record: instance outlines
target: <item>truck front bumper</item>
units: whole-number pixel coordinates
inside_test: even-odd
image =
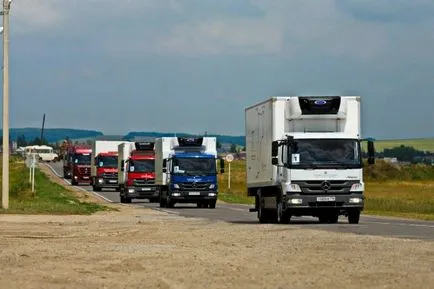
[[[218,192],[216,191],[181,191],[177,190],[175,191],[171,191],[170,194],[170,198],[174,201],[178,203],[193,203],[207,200],[209,201],[216,200],[218,196]]]
[[[95,185],[98,187],[117,188],[118,186],[118,180],[113,178],[108,178],[98,177],[96,178],[95,179]]]
[[[129,198],[144,199],[150,198],[154,199],[159,198],[159,193],[157,189],[156,190],[156,186],[152,185],[153,186],[141,186],[129,187],[125,188],[125,192],[126,194]]]
[[[364,207],[365,197],[360,193],[352,193],[354,194],[336,195],[327,194],[315,195],[291,194],[286,195],[285,200],[285,207],[290,210],[294,212],[301,211],[304,213],[309,212],[315,212],[323,210],[327,210],[346,211],[353,209],[357,209],[363,211]]]
[[[82,183],[91,184],[91,177],[86,175],[85,176],[81,175],[74,175],[73,180],[74,181],[78,183]]]

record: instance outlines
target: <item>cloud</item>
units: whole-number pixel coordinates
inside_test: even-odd
[[[62,4],[60,1],[50,0],[20,0],[12,2],[11,8],[11,21],[14,21],[12,28],[16,34],[24,34],[47,29],[60,24],[66,20],[62,10]]]

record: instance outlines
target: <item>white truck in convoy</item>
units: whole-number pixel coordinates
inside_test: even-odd
[[[104,188],[118,188],[118,146],[126,141],[106,140],[94,140],[92,144],[91,172],[91,183],[94,191],[100,191]]]
[[[337,223],[340,215],[348,216],[348,223],[355,224],[359,223],[360,214],[364,207],[364,197],[363,166],[361,144],[361,126],[360,115],[361,105],[359,96],[276,96],[246,108],[245,113],[247,190],[248,196],[255,197],[255,208],[250,209],[251,212],[256,212],[260,223],[288,223],[292,216],[309,216],[318,217],[321,223]],[[375,164],[374,141],[367,139],[368,164]]]

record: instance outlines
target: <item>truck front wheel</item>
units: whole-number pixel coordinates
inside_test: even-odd
[[[360,219],[360,210],[354,209],[356,210],[349,210],[348,213],[348,222],[351,224],[358,224]]]
[[[213,200],[212,202],[211,200],[208,204],[208,207],[212,209],[216,208],[216,204],[217,200]]]

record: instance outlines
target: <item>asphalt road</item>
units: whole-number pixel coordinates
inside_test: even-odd
[[[346,217],[339,217],[339,224],[319,224],[317,218],[312,218],[304,217],[291,219],[291,224],[280,226],[297,226],[344,233],[352,233],[366,235],[373,235],[391,237],[415,239],[420,239],[434,241],[434,221],[421,221],[402,219],[400,218],[378,217],[362,215],[359,224],[355,225],[349,225]],[[259,226],[255,211],[255,213],[248,212],[251,206],[232,204],[217,204],[216,209],[205,209],[197,208],[196,205],[185,205],[177,204],[173,209],[159,208],[159,203],[149,203],[145,200],[133,200],[132,204],[143,207],[159,210],[186,217],[204,218],[212,220],[225,221],[230,223],[249,224]],[[108,189],[97,193],[92,191],[92,186],[78,186],[83,190],[92,192],[102,198],[109,202],[115,203],[119,203],[119,193]],[[52,163],[48,165],[60,178],[63,178],[63,171],[60,163]],[[69,180],[64,181],[69,184]]]

